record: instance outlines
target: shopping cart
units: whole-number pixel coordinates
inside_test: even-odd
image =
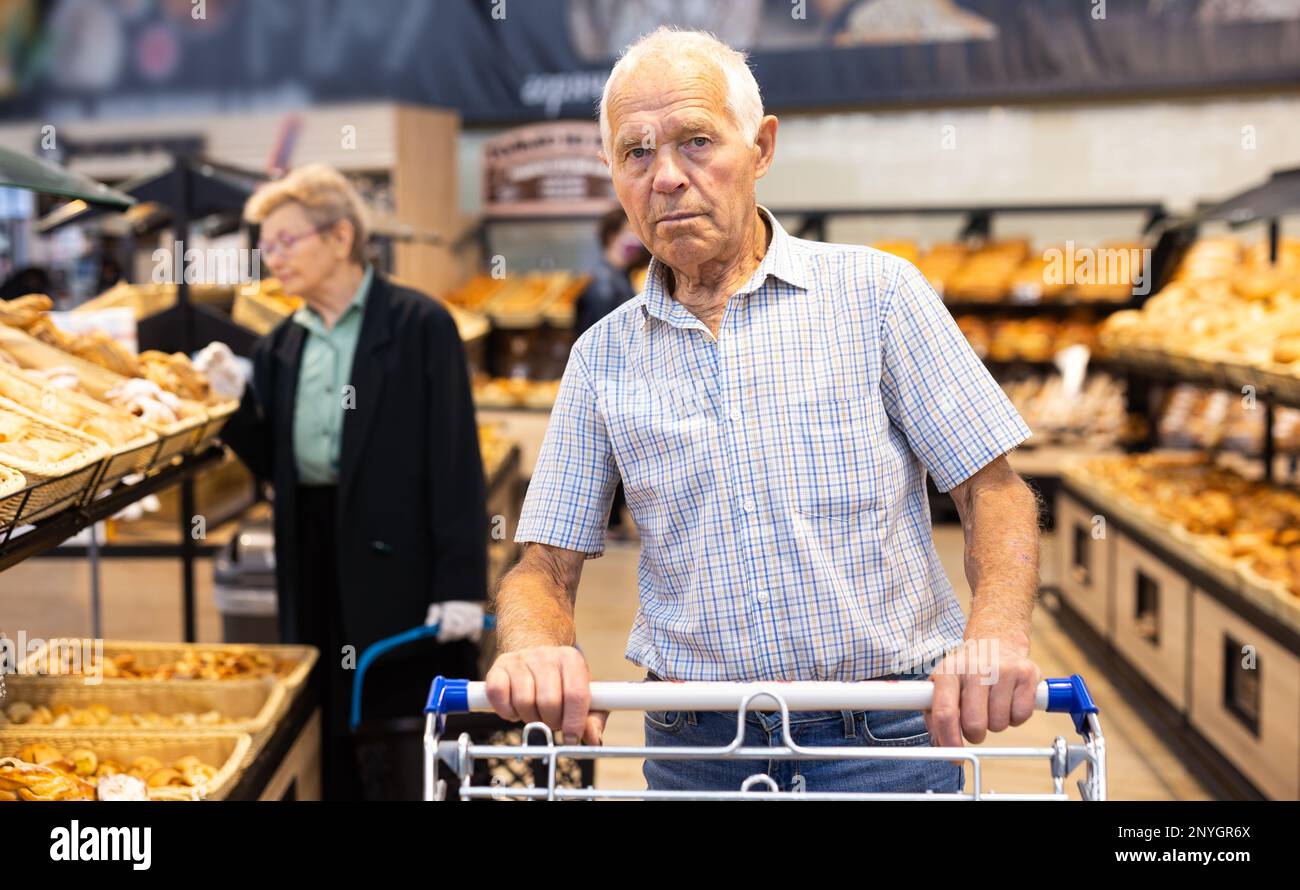
[[[490,710],[485,683],[434,678],[425,711],[423,799],[446,800],[448,784],[437,775],[439,762],[446,764],[458,781],[460,798],[573,800],[613,799],[906,800],[1066,800],[1065,782],[1081,765],[1085,770],[1077,784],[1083,800],[1106,799],[1105,747],[1097,709],[1081,676],[1041,681],[1037,691],[1036,710],[1069,713],[1082,742],[1073,744],[1058,736],[1050,747],[1032,748],[993,747],[801,747],[792,740],[790,712],[838,710],[928,710],[934,686],[928,681],[734,683],[714,682],[595,682],[590,685],[592,710],[737,711],[737,737],[723,747],[636,747],[557,745],[550,728],[540,722],[526,725],[524,739],[540,734],[545,743],[538,745],[482,745],[463,734],[455,741],[444,741],[446,715]],[[803,760],[889,759],[962,761],[971,764],[971,791],[954,793],[876,793],[782,792],[771,777],[757,772],[734,791],[698,792],[607,790],[559,787],[555,779],[557,759],[593,760],[600,758]],[[982,761],[997,759],[1046,759],[1054,787],[1052,793],[1020,794],[983,792]],[[475,764],[483,758],[533,760],[545,765],[547,780],[542,787],[506,787],[473,783]],[[779,747],[744,746],[745,718],[749,711],[781,712],[783,745]]]
[[[409,647],[425,644],[425,653],[440,631],[440,624],[417,627],[379,641],[364,650],[358,660],[353,681],[349,720],[361,794],[367,800],[418,800],[423,722],[417,714],[392,718],[377,717],[366,707],[366,683],[373,668],[387,657],[411,651]],[[457,734],[464,734],[480,743],[496,745],[518,744],[527,736],[523,724],[506,721],[491,713],[462,713],[452,717],[448,729]],[[499,785],[527,785],[547,781],[547,774],[536,764],[520,764],[514,760],[481,759],[473,766],[474,781]],[[559,762],[556,780],[560,785],[583,786],[594,782],[594,762],[564,759]],[[495,615],[484,614],[482,627],[486,633],[495,629]]]

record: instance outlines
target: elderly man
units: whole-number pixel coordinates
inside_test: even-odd
[[[598,743],[605,715],[589,712],[589,671],[575,644],[573,605],[584,559],[600,555],[611,495],[620,477],[641,536],[640,603],[625,655],[656,680],[839,680],[930,676],[936,688],[931,712],[796,713],[790,722],[800,745],[960,745],[1028,719],[1040,674],[1028,657],[1031,613],[1037,586],[1037,500],[1004,459],[1030,432],[967,344],[933,290],[910,263],[871,248],[812,243],[789,236],[755,198],[755,183],[773,164],[778,120],[763,114],[758,88],[743,56],[705,34],[659,30],[630,47],[611,72],[600,107],[605,162],[633,228],[654,257],[643,292],[590,329],[573,348],[516,535],[529,546],[498,592],[501,654],[487,677],[490,701],[503,718],[542,721],[572,737]],[[647,761],[645,775],[652,790],[733,789],[764,765],[780,786],[819,791],[956,791],[962,787],[962,769],[946,760],[772,762]],[[934,550],[925,484],[927,471],[954,498],[965,532],[965,568],[974,596],[967,622]],[[647,745],[726,745],[737,733],[734,713],[647,713]],[[780,717],[753,713],[746,721],[746,744],[781,745]],[[987,656],[978,663],[956,657],[964,639]]]

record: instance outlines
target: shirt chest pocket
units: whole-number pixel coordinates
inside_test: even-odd
[[[793,471],[788,483],[791,507],[797,512],[820,518],[849,519],[882,507],[888,485],[882,459],[880,417],[866,398],[851,397],[822,399],[791,404],[786,411],[784,442],[789,449],[789,465]]]

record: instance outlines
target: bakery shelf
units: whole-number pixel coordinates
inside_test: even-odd
[[[67,485],[67,477],[37,484],[5,498],[6,510],[10,498],[17,498],[15,519],[0,538],[0,572],[54,547],[83,529],[115,514],[128,505],[192,477],[195,473],[215,465],[223,457],[223,448],[213,448],[203,454],[187,457],[183,461],[130,484],[121,484],[105,495],[87,501],[85,496],[94,486],[99,464],[72,475],[78,478],[86,476],[80,487],[73,486],[72,494],[61,494],[68,509],[37,522],[31,529],[18,534],[14,532],[24,524],[25,499],[38,504],[45,499],[39,494],[46,486]],[[47,507],[40,511],[48,513]]]
[[[1187,533],[1171,534],[1168,523],[1162,522],[1139,505],[1098,485],[1086,474],[1071,470],[1063,476],[1062,490],[1085,507],[1106,518],[1108,523],[1135,540],[1190,581],[1196,587],[1238,613],[1292,651],[1300,654],[1300,598],[1283,593],[1281,589],[1237,569],[1229,574],[1224,565],[1209,565],[1211,558],[1196,545],[1193,537]]]

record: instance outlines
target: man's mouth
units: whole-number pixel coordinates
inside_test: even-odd
[[[689,212],[683,211],[665,215],[659,218],[659,223],[681,221],[697,217],[704,215],[699,212]]]

